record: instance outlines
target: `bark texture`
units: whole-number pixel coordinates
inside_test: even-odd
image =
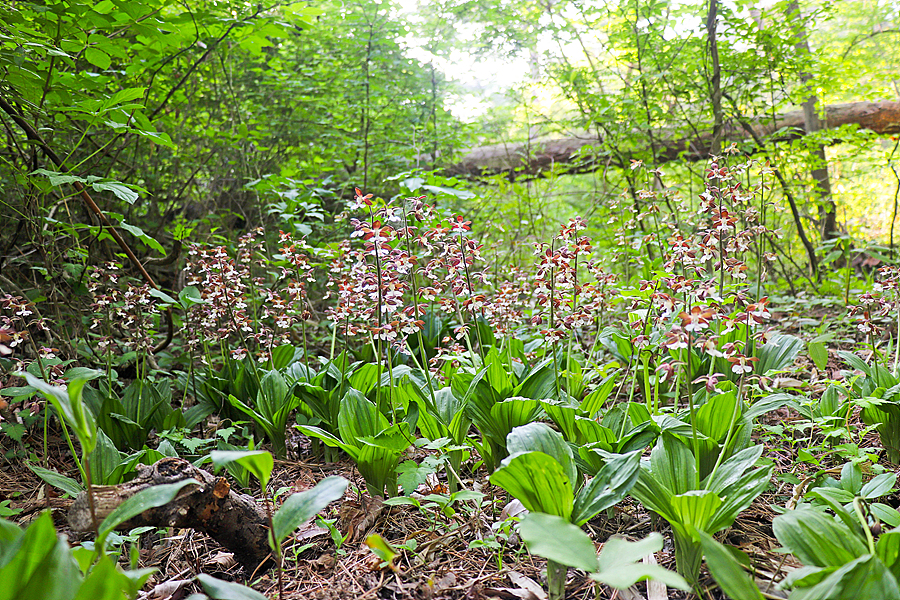
[[[172,502],[145,512],[122,524],[118,529],[125,530],[140,526],[190,528],[203,532],[234,553],[235,559],[251,572],[271,557],[267,539],[268,527],[265,511],[252,496],[240,494],[232,490],[224,477],[216,477],[180,458],[163,458],[152,466],[138,465],[138,477],[131,481],[117,486],[94,486],[97,520],[101,521],[124,501],[143,489],[154,485],[169,484],[192,478],[202,483],[196,486],[187,486]],[[69,513],[69,522],[75,531],[88,531],[93,529],[86,492],[82,492],[75,501]]]
[[[625,146],[618,142],[616,155],[612,156],[595,134],[584,132],[563,138],[538,138],[526,143],[512,143],[483,146],[469,150],[460,161],[445,169],[451,175],[476,176],[502,173],[536,175],[557,165],[565,165],[570,172],[587,172],[609,163],[627,167],[630,158],[644,158],[649,151],[649,144],[642,143],[648,136],[636,130]],[[855,102],[824,106],[825,117],[822,123],[823,130],[851,124],[878,134],[900,134],[900,102]],[[687,160],[706,160],[709,156],[713,133],[709,127],[697,132],[662,130],[654,138],[657,148],[657,164],[681,158]],[[798,110],[771,117],[758,117],[749,120],[757,138],[770,142],[796,139],[806,134],[804,111]],[[723,139],[755,144],[737,121],[725,123],[722,130]],[[596,149],[600,154],[594,157],[584,150]],[[749,153],[757,150],[753,148],[743,148]]]

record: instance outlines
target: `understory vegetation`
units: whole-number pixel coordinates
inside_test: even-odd
[[[440,1],[409,15],[388,3],[189,3],[48,1],[0,6],[0,220],[0,598],[88,599],[431,598],[880,598],[900,600],[900,276],[893,236],[900,182],[894,163],[900,120],[895,49],[879,46],[896,28],[895,3],[859,8],[778,3],[565,2],[556,5]],[[512,57],[525,48],[533,73],[486,114],[462,117],[451,109],[475,97],[442,66],[462,47],[488,44]],[[835,104],[879,114],[834,126]],[[806,108],[796,126],[777,126],[796,107]],[[582,140],[561,155],[550,151],[562,138]],[[843,97],[853,78],[865,82]]]

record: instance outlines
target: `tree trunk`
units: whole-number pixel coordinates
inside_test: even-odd
[[[824,144],[818,143],[811,148],[813,166],[811,173],[819,200],[819,212],[821,219],[822,239],[827,240],[837,236],[836,211],[836,206],[832,193],[827,161]],[[807,33],[802,23],[799,3],[795,0],[791,0],[787,6],[786,15],[789,22],[794,24],[795,36],[798,40],[795,46],[798,53],[807,57],[810,53]],[[816,95],[811,93],[802,104],[804,119],[804,128],[807,133],[812,133],[823,129],[823,125],[817,114],[816,107],[818,101]],[[801,72],[800,77],[802,84],[811,90],[812,75],[806,72]]]
[[[449,174],[475,177],[500,173],[538,175],[558,165],[566,165],[568,172],[589,172],[609,164],[610,157],[606,154],[593,159],[584,150],[589,147],[603,153],[603,140],[598,141],[596,133],[580,132],[565,138],[543,138],[524,143],[495,144],[471,149],[457,162],[445,168]],[[900,102],[856,102],[824,106],[825,120],[820,124],[826,129],[852,124],[879,134],[900,134]],[[660,164],[680,159],[693,161],[708,160],[712,133],[710,129],[699,128],[697,133],[684,129],[671,128],[659,131],[654,137],[657,149],[656,163]],[[792,111],[773,118],[766,116],[747,119],[757,137],[764,141],[786,141],[800,138],[806,133],[806,125],[803,111]],[[633,146],[620,148],[612,164],[627,168],[631,158],[646,159],[649,149],[645,132],[634,131]],[[728,121],[723,125],[723,137],[733,140],[743,140],[743,150],[748,154],[759,151],[760,147],[744,132],[740,123]]]
[[[722,107],[721,72],[720,68],[716,34],[717,0],[709,0],[706,26],[708,51],[711,64],[711,72],[709,76],[710,97],[714,118],[712,137],[710,144],[710,155],[715,156],[720,156],[722,151],[722,134],[724,126]]]

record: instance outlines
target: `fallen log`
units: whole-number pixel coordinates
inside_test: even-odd
[[[224,477],[216,477],[180,458],[163,458],[152,466],[138,465],[138,476],[131,481],[115,486],[93,486],[96,516],[100,522],[124,501],[144,489],[154,485],[169,484],[188,479],[196,479],[200,485],[188,485],[170,503],[146,511],[119,526],[120,531],[142,526],[191,528],[206,534],[233,553],[236,560],[251,572],[271,559],[268,541],[268,522],[264,508],[251,496],[234,492]],[[92,531],[92,521],[86,492],[82,492],[73,504],[67,517],[74,531]]]
[[[609,159],[614,164],[625,167],[632,158],[649,159],[653,154],[647,132],[635,130],[632,135],[622,137],[625,141],[598,139],[597,134],[582,132],[564,138],[552,137],[537,138],[527,142],[487,145],[468,150],[461,160],[444,169],[450,176],[476,176],[505,173],[511,174],[536,175],[562,164],[567,172],[587,172],[603,166]],[[900,102],[880,102],[858,102],[829,105],[824,108],[823,130],[851,124],[878,134],[900,134]],[[712,132],[711,127],[695,132],[668,130],[655,131],[653,137],[656,152],[653,166],[678,159],[693,161],[708,159]],[[771,141],[785,141],[799,138],[806,134],[803,111],[793,111],[773,117],[758,117],[747,119],[760,139]],[[725,123],[723,134],[723,147],[732,142],[754,144],[737,120]],[[609,146],[616,146],[616,156],[609,156]],[[594,149],[599,155],[594,157],[584,149]]]

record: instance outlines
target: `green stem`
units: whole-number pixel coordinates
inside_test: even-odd
[[[548,600],[564,600],[565,596],[565,587],[567,572],[567,567],[548,559],[547,568]]]

